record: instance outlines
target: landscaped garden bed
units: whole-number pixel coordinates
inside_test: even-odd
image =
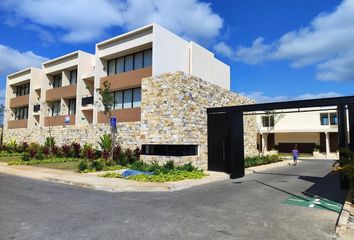
[[[245,158],[245,168],[262,165],[269,164],[282,161],[282,159],[278,156],[280,155],[266,155],[264,156],[259,156],[249,157]]]
[[[174,165],[173,161],[169,161],[165,164],[161,166],[156,163],[149,164],[141,162],[142,161],[138,161],[128,166],[128,168],[132,170],[136,170],[141,173],[136,175],[128,176],[124,177],[123,174],[115,172],[109,172],[100,176],[110,178],[121,178],[138,181],[145,182],[166,182],[179,181],[187,179],[200,179],[207,175],[207,174],[193,166],[191,163],[189,163],[179,166]]]

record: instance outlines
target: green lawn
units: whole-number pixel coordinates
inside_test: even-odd
[[[65,162],[61,162],[45,163],[34,164],[30,166],[37,167],[48,168],[55,169],[71,171],[76,172],[78,171],[78,161],[69,161]],[[9,157],[0,157],[0,162],[7,162],[5,163],[16,161],[21,161],[21,156],[13,156]]]
[[[0,157],[0,162],[4,162],[8,163],[6,162],[21,160],[21,156],[13,156],[9,157]]]
[[[76,161],[71,161],[67,162],[63,162],[53,163],[40,164],[32,165],[30,166],[36,167],[49,168],[54,169],[65,170],[69,171],[78,172],[78,162]]]

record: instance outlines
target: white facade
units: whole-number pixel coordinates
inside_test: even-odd
[[[189,42],[160,26],[154,23],[96,44],[95,49],[95,54],[77,51],[44,62],[41,69],[35,68],[26,69],[10,75],[7,78],[5,106],[8,111],[5,120],[5,128],[9,127],[6,121],[11,120],[10,128],[28,128],[55,125],[82,125],[102,123],[102,114],[103,109],[97,89],[101,87],[102,81],[109,78],[111,82],[116,85],[112,92],[127,92],[141,88],[141,79],[156,75],[180,71],[193,75],[228,90],[230,89],[230,70],[229,66],[216,59],[213,53],[193,42]],[[150,65],[132,69],[122,72],[116,72],[113,77],[108,72],[108,63],[114,59],[125,57],[123,61],[130,55],[137,54],[148,50]],[[117,114],[126,115],[125,121],[140,121],[140,106],[132,105],[131,109],[117,109]],[[23,107],[28,106],[28,119],[15,119],[14,112]],[[30,91],[24,96],[16,96],[15,91],[30,82]],[[76,83],[70,83],[70,77],[73,71],[76,71]],[[58,79],[59,75],[61,80],[58,86],[53,86],[54,78]],[[75,101],[75,112],[70,110]]]

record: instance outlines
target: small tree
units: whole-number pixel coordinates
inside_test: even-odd
[[[112,94],[110,90],[110,83],[107,81],[106,80],[103,84],[103,88],[98,88],[97,91],[100,95],[101,96],[101,100],[104,110],[104,114],[107,115],[108,115],[108,124],[110,125],[112,114],[111,110],[112,110],[114,103],[114,99]],[[111,144],[110,155],[112,163],[113,163],[113,153],[115,142],[115,134],[116,130],[114,127],[110,126],[111,138]]]
[[[47,122],[47,126],[46,126],[41,129],[43,129],[47,128],[48,132],[48,136],[46,139],[46,140],[50,153],[52,153],[53,149],[55,143],[54,138],[52,135],[52,132],[55,125],[56,127],[56,121],[59,119],[57,118],[49,118]],[[41,103],[40,110],[41,112],[44,117],[52,117],[52,114],[51,109],[48,103],[49,102],[44,101]],[[60,112],[65,112],[66,110],[66,108],[64,104],[61,104],[60,108]]]

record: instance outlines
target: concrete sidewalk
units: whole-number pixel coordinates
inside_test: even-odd
[[[207,171],[208,176],[201,179],[186,180],[174,182],[158,183],[144,182],[140,182],[118,178],[104,178],[97,175],[104,173],[89,174],[91,173],[76,173],[68,171],[29,166],[17,165],[8,166],[6,163],[0,162],[0,172],[13,175],[34,179],[60,183],[110,192],[144,192],[167,191],[175,191],[223,180],[229,179],[229,175],[227,173]],[[284,161],[271,164],[253,167],[246,169],[245,173],[248,174],[273,168],[287,165],[292,161]]]

